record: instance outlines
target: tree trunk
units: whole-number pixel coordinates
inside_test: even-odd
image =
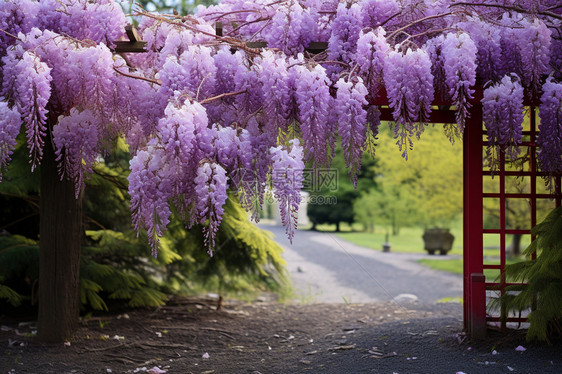
[[[397,236],[399,233],[399,228],[397,220],[395,216],[393,216],[392,219],[392,234],[393,236]]]
[[[77,328],[79,316],[79,277],[82,224],[82,196],[75,198],[74,184],[66,179],[61,180],[58,174],[56,161],[50,138],[47,137],[41,165],[40,214],[40,261],[39,284],[38,335],[39,340],[46,342],[59,343],[70,337]]]
[[[512,256],[519,256],[521,253],[521,241],[522,235],[520,234],[513,234],[510,249],[509,247]]]
[[[336,222],[336,232],[340,232],[340,222]]]

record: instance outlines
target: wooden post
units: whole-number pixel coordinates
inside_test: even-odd
[[[482,105],[476,102],[470,110],[470,118],[465,126],[463,145],[463,282],[463,314],[465,330],[474,338],[482,338],[486,330],[486,304],[485,283],[482,278],[483,270],[483,190],[482,169],[483,165],[482,146]]]
[[[481,340],[485,338],[486,334],[486,326],[485,299],[485,290],[486,292],[485,277],[483,273],[472,273],[470,276],[470,285],[469,283],[470,291],[470,301],[471,305],[469,305],[470,311],[470,323],[468,331],[472,340]],[[482,303],[484,303],[484,307],[482,309]]]
[[[75,198],[74,183],[65,179],[61,181],[57,171],[57,165],[49,133],[44,148],[44,153],[41,165],[40,216],[40,260],[39,283],[38,336],[40,341],[52,343],[60,343],[72,336],[77,327],[79,318],[79,277],[82,230],[82,197]]]

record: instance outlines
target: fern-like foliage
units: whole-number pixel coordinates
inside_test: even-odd
[[[25,300],[31,300],[31,296],[36,288],[35,283],[38,278],[39,269],[38,266],[39,250],[37,245],[34,241],[18,235],[0,235],[0,299],[4,299],[13,306],[19,306]]]
[[[12,160],[7,170],[3,174],[2,183],[0,183],[0,195],[4,194],[8,194],[11,196],[21,196],[38,195],[40,183],[40,173],[37,172],[33,173],[28,172],[30,168],[28,155],[29,151],[27,147],[25,129],[22,129],[17,139],[17,144],[11,159]]]
[[[277,290],[285,286],[284,262],[281,256],[281,248],[271,239],[271,235],[252,224],[234,194],[230,195],[225,207],[225,216],[217,236],[217,250],[212,258],[207,255],[200,226],[187,231],[179,214],[174,217],[172,227],[160,241],[158,259],[153,258],[145,236],[138,237],[131,224],[127,187],[128,153],[122,141],[118,140],[112,152],[104,156],[104,161],[96,165],[86,184],[85,194],[83,202],[85,234],[82,245],[80,276],[80,301],[83,309],[108,310],[110,300],[122,300],[132,307],[161,306],[167,299],[169,294],[208,291],[223,292],[260,289]],[[32,300],[38,281],[39,247],[37,241],[7,233],[0,236],[0,298],[13,305]],[[27,153],[16,154],[10,168],[14,168],[0,185],[0,198],[5,198],[14,209],[10,211],[5,224],[8,231],[22,229],[9,222],[20,220],[22,215],[29,215],[28,211],[24,211],[18,207],[29,203],[29,196],[35,196],[31,202],[37,204],[36,183],[17,179],[18,174],[27,175],[27,163],[19,165],[18,160],[26,160]],[[38,227],[30,230],[32,239],[38,238]]]
[[[0,284],[0,299],[5,299],[12,305],[17,307],[21,304],[23,297],[23,296],[18,293],[11,288],[7,286]]]
[[[129,305],[135,307],[161,306],[168,297],[160,290],[161,284],[153,279],[158,263],[145,259],[150,257],[150,250],[142,240],[135,237],[131,230],[130,236],[108,230],[87,232],[87,240],[94,246],[82,246],[82,258],[80,274],[80,301],[83,309],[108,310],[105,298],[128,300]],[[16,235],[2,235],[0,239],[0,299],[4,299],[13,306],[18,306],[24,301],[30,301],[33,305],[39,273],[39,245],[32,240]],[[164,265],[163,260],[160,264],[160,274],[164,274]],[[167,257],[174,257],[170,253]]]
[[[262,230],[248,220],[247,213],[241,206],[235,194],[230,193],[224,208],[225,214],[217,235],[215,252],[211,258],[203,250],[193,250],[193,248],[204,248],[204,239],[198,226],[193,230],[184,231],[179,220],[175,220],[170,230],[169,239],[183,260],[167,265],[169,285],[175,285],[181,290],[189,289],[190,285],[196,288],[197,284],[202,284],[211,288],[215,288],[220,292],[237,292],[258,287],[262,290],[277,291],[288,287],[281,247],[273,239],[273,235],[269,232]]]
[[[528,317],[530,324],[527,334],[527,339],[548,342],[555,337],[562,337],[562,206],[553,210],[544,220],[533,229],[533,234],[537,237],[524,252],[528,259],[535,254],[537,258],[510,265],[506,268],[507,277],[529,285],[521,290],[518,286],[507,287],[509,292],[504,295],[500,301],[510,310],[519,312],[533,308]]]
[[[160,306],[164,304],[167,298],[166,294],[160,291],[163,282],[157,282],[156,278],[162,279],[165,262],[180,258],[172,252],[163,250],[164,255],[158,260],[150,259],[150,250],[142,239],[137,238],[131,229],[128,233],[109,230],[96,230],[85,232],[90,246],[82,248],[81,285],[81,300],[83,304],[88,304],[93,308],[99,310],[108,310],[107,305],[103,298],[127,300],[130,306],[135,307]]]

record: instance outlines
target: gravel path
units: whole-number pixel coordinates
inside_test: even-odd
[[[276,241],[282,245],[285,250],[284,256],[298,299],[307,302],[326,302],[331,303],[352,302],[367,303],[393,300],[402,301],[418,301],[423,304],[432,304],[446,298],[454,299],[462,297],[462,276],[439,272],[418,264],[416,260],[424,258],[443,258],[426,254],[386,253],[357,246],[340,238],[334,234],[297,230],[292,246],[286,237],[283,227],[261,225],[262,228],[272,231],[276,237]],[[445,258],[454,258],[452,255]]]
[[[458,318],[442,316],[393,322],[357,330],[347,340],[353,343],[355,349],[326,356],[313,357],[310,361],[310,367],[323,365],[328,369],[321,371],[328,374],[355,373],[416,374],[512,374],[516,373],[535,374],[562,374],[562,362],[561,345],[545,346],[527,344],[521,332],[508,335],[489,332],[487,341],[476,343],[468,341],[459,332],[463,324]],[[516,350],[517,347],[523,347],[525,351]]]
[[[307,358],[306,363],[313,372],[319,368],[325,373],[425,373],[478,374],[515,373],[562,373],[562,352],[560,343],[547,347],[525,343],[524,331],[514,331],[508,334],[489,331],[485,341],[471,342],[463,335],[462,306],[457,303],[439,303],[445,299],[462,299],[462,276],[433,270],[416,262],[422,258],[442,259],[458,258],[458,256],[431,256],[427,254],[385,253],[357,246],[340,238],[335,234],[298,230],[291,246],[282,227],[261,225],[263,229],[271,230],[285,250],[284,256],[296,293],[301,301],[312,303],[341,303],[345,302],[362,303],[376,303],[392,301],[398,310],[409,310],[414,312],[411,318],[356,330],[352,335],[344,335],[354,348],[348,352],[340,352]],[[526,351],[516,351],[517,346],[524,346]],[[421,317],[428,312],[429,316]]]

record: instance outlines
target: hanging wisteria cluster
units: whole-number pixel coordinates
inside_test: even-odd
[[[209,250],[213,248],[229,190],[238,195],[241,202],[257,219],[268,185],[279,200],[282,220],[291,239],[294,234],[305,160],[316,166],[329,164],[340,138],[351,179],[355,181],[364,151],[373,152],[382,106],[388,106],[394,117],[392,127],[404,158],[422,133],[437,102],[455,107],[457,124],[444,127],[451,140],[461,136],[475,101],[475,87],[484,86],[482,105],[492,157],[504,152],[508,159],[516,159],[521,141],[525,101],[540,103],[539,164],[548,179],[562,172],[562,7],[558,0],[474,1],[465,2],[416,0],[299,0],[263,1],[225,0],[215,6],[199,8],[195,16],[177,16],[148,13],[139,8],[135,15],[140,36],[146,43],[145,53],[115,53],[115,42],[124,39],[127,20],[120,5],[113,0],[0,0],[0,173],[7,168],[20,131],[28,146],[32,168],[41,163],[45,142],[52,142],[61,175],[75,182],[77,197],[94,165],[114,138],[123,136],[131,149],[129,185],[133,222],[138,230],[146,230],[154,252],[170,219],[173,204],[189,224],[202,224]],[[325,43],[327,49],[314,54],[307,49],[315,43]],[[268,48],[251,49],[247,42],[266,42]],[[217,37],[215,24],[221,22],[223,35]]]
[[[540,132],[537,138],[537,144],[539,147],[538,158],[541,169],[548,173],[547,182],[551,184],[553,176],[562,174],[562,138],[562,84],[556,82],[550,77],[543,86],[543,92],[539,109],[541,116]]]
[[[496,84],[492,85],[485,90],[482,101],[483,109],[483,117],[484,123],[487,129],[488,145],[487,153],[493,172],[496,168],[500,153],[503,152],[508,159],[514,162],[519,153],[519,146],[522,140],[522,125],[524,117],[523,96],[523,88],[519,82],[517,76],[505,76],[501,81]]]

